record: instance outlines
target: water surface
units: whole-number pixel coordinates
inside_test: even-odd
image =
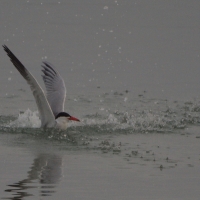
[[[0,161],[0,199],[125,199],[199,199],[199,164],[200,160],[199,143],[200,101],[199,97],[200,85],[199,72],[200,54],[199,3],[195,1],[165,1],[157,2],[152,0],[144,1],[133,0],[87,1],[74,0],[60,1],[51,0],[37,1],[14,1],[8,0],[0,2],[1,19],[1,43],[7,45],[37,79],[40,84],[44,88],[41,76],[41,62],[46,60],[54,64],[65,80],[67,89],[66,111],[76,117],[81,119],[81,123],[71,123],[66,131],[46,130],[40,129],[40,122],[36,106],[29,87],[18,72],[12,65],[2,47],[0,63]]]

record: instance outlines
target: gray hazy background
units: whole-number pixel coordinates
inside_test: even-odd
[[[175,0],[163,1],[145,0],[91,0],[64,0],[20,1],[3,0],[0,2],[1,30],[0,39],[1,43],[7,45],[30,71],[35,75],[39,82],[43,84],[40,75],[40,69],[41,61],[46,59],[57,67],[64,77],[68,90],[69,94],[78,93],[97,95],[96,92],[98,86],[107,91],[119,91],[129,90],[136,96],[146,90],[149,97],[177,100],[187,100],[193,98],[198,98],[200,93],[200,27],[199,23],[200,17],[200,1]],[[13,67],[2,49],[0,52],[1,96],[18,93],[18,89],[24,87],[24,81]],[[8,80],[12,80],[11,84]]]

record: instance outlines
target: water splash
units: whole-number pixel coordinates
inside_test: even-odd
[[[41,126],[41,122],[40,120],[38,111],[32,111],[29,109],[28,109],[24,112],[19,114],[18,118],[16,120],[12,121],[8,124],[7,123],[7,127],[20,127],[35,128],[39,128]]]
[[[130,105],[122,111],[111,110],[105,109],[104,111],[100,111],[93,114],[85,115],[81,117],[81,123],[69,123],[69,131],[82,132],[93,133],[97,132],[102,134],[105,133],[109,133],[117,131],[124,133],[128,133],[143,132],[141,133],[158,132],[160,133],[165,132],[173,132],[179,129],[183,129],[193,124],[200,124],[200,104],[195,102],[186,102],[173,104],[173,106],[169,106],[165,103],[157,101],[153,100],[146,99],[146,101],[143,101],[140,107],[134,108]],[[39,115],[37,111],[32,111],[28,109],[24,113],[20,113],[18,117],[13,120],[12,116],[5,124],[5,120],[0,120],[1,126],[9,128],[39,128],[41,123],[40,120]]]

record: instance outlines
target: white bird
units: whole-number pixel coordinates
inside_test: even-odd
[[[67,122],[70,120],[77,121],[81,121],[65,112],[64,111],[64,106],[66,94],[66,89],[65,84],[63,79],[60,75],[53,67],[50,63],[46,62],[43,62],[44,65],[42,65],[43,69],[42,70],[44,74],[42,75],[45,85],[47,93],[47,95],[46,96],[44,92],[37,81],[34,77],[24,66],[17,58],[9,49],[6,45],[3,45],[3,47],[10,59],[13,64],[30,86],[36,102],[40,116],[41,120],[41,127],[44,128],[50,128],[54,127],[59,129],[64,130],[67,128]]]

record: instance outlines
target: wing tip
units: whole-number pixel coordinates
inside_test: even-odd
[[[1,46],[4,48],[9,48],[4,44]]]
[[[5,50],[8,55],[10,52],[11,52],[9,48],[8,48],[5,44],[1,46],[4,48],[4,52]]]
[[[56,74],[58,74],[58,73],[54,68],[52,64],[46,61],[41,62],[45,65],[41,65],[45,70],[46,68],[51,70],[52,71]]]

